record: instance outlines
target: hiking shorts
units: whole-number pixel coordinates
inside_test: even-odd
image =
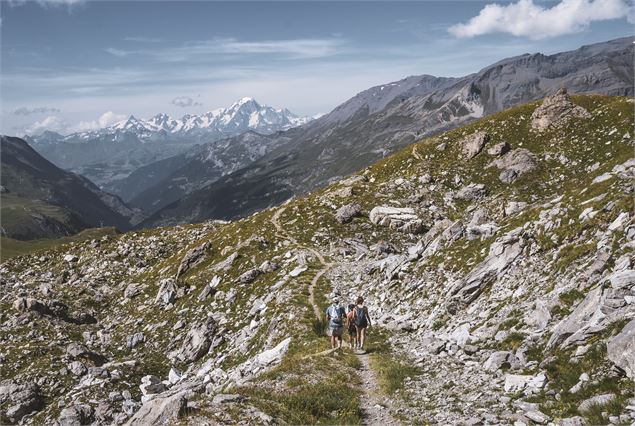
[[[329,327],[327,330],[327,336],[342,337],[343,327]]]

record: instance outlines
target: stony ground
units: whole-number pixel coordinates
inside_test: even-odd
[[[630,424],[634,422],[635,326],[635,221],[633,217],[633,100],[595,96],[574,97],[562,92],[544,102],[522,106],[421,142],[327,188],[239,221],[147,230],[76,243],[7,260],[0,267],[0,423],[49,424],[335,424]],[[323,322],[317,319],[334,291],[347,301],[364,294],[374,322],[366,355],[359,356],[348,350],[329,352]]]

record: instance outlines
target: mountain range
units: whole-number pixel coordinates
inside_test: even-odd
[[[276,147],[249,165],[218,178],[216,170],[210,175],[198,174],[193,177],[181,172],[189,168],[181,160],[173,162],[174,170],[167,174],[163,181],[157,181],[154,188],[148,188],[140,200],[145,210],[152,213],[154,206],[166,205],[143,223],[142,227],[200,221],[212,218],[232,218],[244,216],[345,176],[425,136],[449,129],[512,106],[541,98],[564,86],[572,93],[596,93],[632,96],[634,92],[633,69],[634,37],[627,37],[551,55],[525,54],[500,61],[477,72],[460,78],[448,78],[425,75],[409,77],[399,81],[374,87],[360,93],[325,115],[304,125],[267,137],[267,143]],[[182,198],[167,205],[174,197],[163,197],[161,189],[181,185]],[[201,156],[188,157],[200,171]]]
[[[103,191],[84,177],[58,168],[35,151],[23,139],[3,136],[1,140],[1,198],[2,235],[16,239],[50,238],[74,234],[86,228],[112,226],[124,231],[129,229],[141,219],[141,211],[129,208],[117,197]]]
[[[252,131],[262,134],[269,134],[307,123],[311,118],[297,116],[286,109],[276,109],[260,104],[254,99],[245,97],[234,103],[230,107],[216,109],[200,115],[186,115],[177,120],[162,112],[147,120],[139,119],[131,115],[126,119],[105,128],[63,135],[48,130],[37,136],[26,136],[25,140],[44,156],[58,166],[84,175],[99,185],[106,188],[115,180],[123,179],[138,168],[150,163],[179,154],[198,144],[206,143]]]

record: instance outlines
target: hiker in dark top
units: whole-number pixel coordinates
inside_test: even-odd
[[[326,311],[326,317],[328,324],[327,335],[331,336],[331,344],[333,349],[340,348],[342,344],[342,338],[344,319],[346,315],[344,308],[339,305],[339,300],[337,296],[334,296],[332,300],[332,305],[329,306]]]
[[[355,304],[349,304],[348,307],[347,318],[347,322],[349,338],[350,348],[353,349],[356,347],[357,337],[357,328],[355,324],[354,317]]]
[[[357,298],[353,316],[357,331],[357,349],[363,350],[364,345],[365,341],[365,331],[367,327],[371,326],[371,321],[369,316],[367,307],[364,304],[364,300],[361,296]]]

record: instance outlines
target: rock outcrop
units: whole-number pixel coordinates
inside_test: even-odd
[[[211,249],[211,243],[208,241],[199,246],[196,247],[187,252],[181,261],[176,274],[176,279],[205,260],[209,250]]]
[[[490,139],[490,135],[484,132],[478,132],[467,137],[460,142],[461,151],[464,158],[468,160],[474,157],[479,154]]]
[[[373,207],[369,215],[370,221],[375,224],[388,227],[395,230],[406,233],[415,234],[421,233],[425,228],[423,222],[415,213],[414,209],[410,208],[401,208],[385,206]]]
[[[339,208],[335,214],[335,218],[338,222],[342,224],[350,222],[354,217],[359,217],[362,213],[362,207],[358,204],[348,204]]]
[[[174,356],[178,361],[185,362],[192,362],[196,361],[207,353],[212,343],[212,341],[217,329],[217,325],[215,321],[212,317],[208,317],[207,321],[196,326],[189,330],[185,337],[180,349]]]
[[[538,161],[535,154],[524,148],[517,148],[491,163],[488,167],[494,166],[502,170],[498,178],[504,183],[512,183],[517,179],[524,174],[534,170],[538,167]]]
[[[591,116],[588,111],[581,107],[576,105],[571,101],[570,97],[565,88],[561,88],[553,95],[546,98],[541,105],[532,113],[531,120],[531,126],[533,130],[540,131],[546,130],[547,128],[561,125],[571,118],[590,118]]]

